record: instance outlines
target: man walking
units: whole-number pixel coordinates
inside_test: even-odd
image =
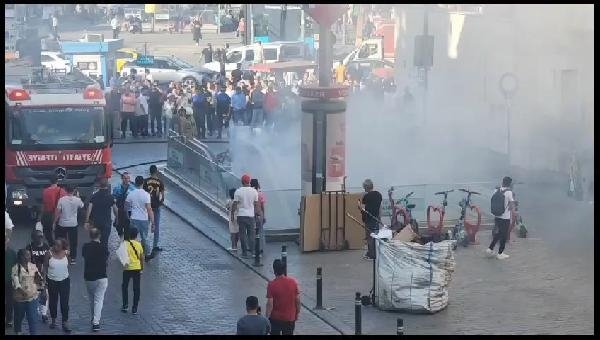
[[[68,239],[68,243],[70,248],[70,264],[72,265],[76,264],[78,233],[78,210],[84,207],[83,201],[79,198],[79,194],[73,185],[66,185],[66,191],[67,195],[59,199],[53,224],[55,227],[55,238],[61,238]]]
[[[88,204],[85,222],[85,228],[89,230],[91,228],[90,223],[101,233],[100,240],[101,245],[108,251],[108,242],[111,230],[111,208],[117,217],[118,211],[116,206],[114,197],[111,194],[108,188],[108,180],[105,178],[101,178],[99,184],[99,190],[92,195]]]
[[[362,219],[365,225],[365,236],[367,240],[368,251],[364,258],[367,259],[375,259],[375,240],[369,235],[372,233],[378,233],[379,227],[379,219],[382,199],[382,195],[377,191],[373,190],[373,183],[370,179],[366,179],[363,183],[363,188],[365,192],[359,204],[362,214]]]
[[[151,206],[154,217],[154,229],[153,246],[150,258],[154,257],[156,253],[163,250],[163,249],[159,247],[160,225],[161,207],[164,202],[165,195],[165,190],[163,182],[159,179],[158,172],[156,165],[151,165],[149,170],[150,174],[149,178],[145,179],[143,187],[150,195],[151,201]]]
[[[239,226],[242,251],[242,258],[249,258],[248,253],[252,254],[254,250],[255,226],[255,215],[262,216],[258,198],[258,192],[250,186],[251,179],[249,175],[245,174],[241,177],[242,186],[235,191],[233,205],[231,211],[231,219],[233,219],[233,212],[237,211],[237,221]]]
[[[503,201],[499,203],[503,203],[504,209],[500,209],[502,213],[497,215],[495,214],[500,212],[491,211],[495,216],[495,226],[493,234],[493,239],[489,247],[486,251],[487,255],[491,257],[494,255],[494,248],[497,242],[500,241],[499,249],[496,258],[500,260],[509,258],[509,255],[504,253],[505,246],[508,236],[511,217],[515,214],[515,207],[512,189],[512,179],[507,176],[502,179],[502,186],[493,193],[492,198],[492,209],[494,209],[494,200],[496,195],[503,195]],[[502,201],[502,196],[498,198]]]
[[[147,238],[148,234],[148,225],[150,221],[150,224],[151,231],[154,232],[154,225],[155,225],[153,212],[151,206],[151,201],[150,194],[143,189],[144,179],[141,175],[135,178],[135,189],[127,195],[125,203],[127,210],[131,212],[131,228],[136,228],[141,236],[142,245],[147,262],[151,259]]]
[[[58,39],[58,21],[57,14],[53,14],[52,17],[52,30],[56,39]]]
[[[85,244],[82,249],[82,255],[84,259],[84,278],[87,289],[90,302],[90,306],[92,329],[95,332],[100,330],[100,321],[104,298],[108,283],[106,271],[109,253],[105,246],[101,244],[101,231],[96,228],[89,229],[89,236],[91,241]]]
[[[300,301],[299,290],[297,282],[294,278],[285,275],[285,266],[280,259],[275,259],[273,263],[273,268],[276,278],[268,283],[267,290],[267,298],[266,315],[270,322],[271,326],[271,335],[293,335],[295,323],[298,319],[301,306]]]
[[[43,227],[43,233],[45,238],[49,245],[52,245],[54,240],[53,233],[53,225],[54,217],[58,201],[62,197],[66,195],[66,191],[57,185],[58,181],[58,177],[54,176],[51,180],[51,185],[43,190],[42,195],[42,212],[39,218],[41,223]]]
[[[268,319],[261,315],[259,311],[258,298],[255,296],[248,296],[246,300],[246,308],[247,314],[238,320],[237,325],[237,330],[236,335],[267,335],[270,333],[271,329],[270,323]]]
[[[250,101],[253,109],[251,127],[258,127],[263,125],[263,118],[264,120],[263,110],[264,94],[262,91],[262,87],[259,81],[251,93],[250,97]]]
[[[127,195],[135,189],[130,182],[130,177],[128,172],[124,172],[121,176],[122,182],[113,188],[113,192],[112,195],[116,202],[117,212],[114,224],[116,230],[117,230],[119,237],[123,237],[125,231],[129,228],[130,222],[128,213],[125,207],[125,202]]]
[[[204,57],[205,63],[209,63],[213,61],[213,49],[211,43],[208,43],[208,46],[201,51],[203,52],[201,52]]]

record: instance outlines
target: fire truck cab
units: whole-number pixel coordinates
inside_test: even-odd
[[[112,120],[105,111],[106,101],[103,92],[97,83],[74,68],[70,74],[53,73],[45,69],[17,63],[5,63],[5,156],[6,206],[9,211],[16,209],[28,208],[34,218],[39,213],[42,202],[42,191],[51,184],[52,177],[57,177],[59,186],[74,185],[85,202],[91,196],[100,178],[110,178],[112,171],[111,151],[112,143]]]

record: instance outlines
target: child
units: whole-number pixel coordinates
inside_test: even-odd
[[[230,198],[228,199],[226,204],[227,210],[229,214],[229,229],[231,240],[231,248],[227,249],[233,252],[237,251],[237,246],[239,238],[239,227],[237,223],[237,211],[231,211],[233,203],[234,195],[236,189],[230,189],[228,193]]]

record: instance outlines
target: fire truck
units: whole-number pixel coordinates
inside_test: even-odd
[[[9,212],[24,210],[34,219],[40,211],[43,189],[49,186],[53,177],[59,178],[59,185],[74,185],[85,202],[94,191],[100,178],[110,178],[112,171],[111,151],[112,143],[112,121],[105,111],[106,103],[104,93],[97,83],[76,69],[69,74],[59,73],[17,62],[5,63],[5,172],[6,206]]]

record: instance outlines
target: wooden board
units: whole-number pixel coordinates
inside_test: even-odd
[[[324,251],[329,250],[342,250],[347,245],[349,249],[362,249],[364,242],[365,233],[363,228],[356,222],[346,215],[347,212],[359,220],[362,218],[356,202],[362,197],[363,193],[342,193],[338,193],[337,204],[335,202],[335,193],[324,193],[320,195],[309,195],[302,198],[302,208],[300,232],[300,244],[303,252],[316,251],[320,250]]]

